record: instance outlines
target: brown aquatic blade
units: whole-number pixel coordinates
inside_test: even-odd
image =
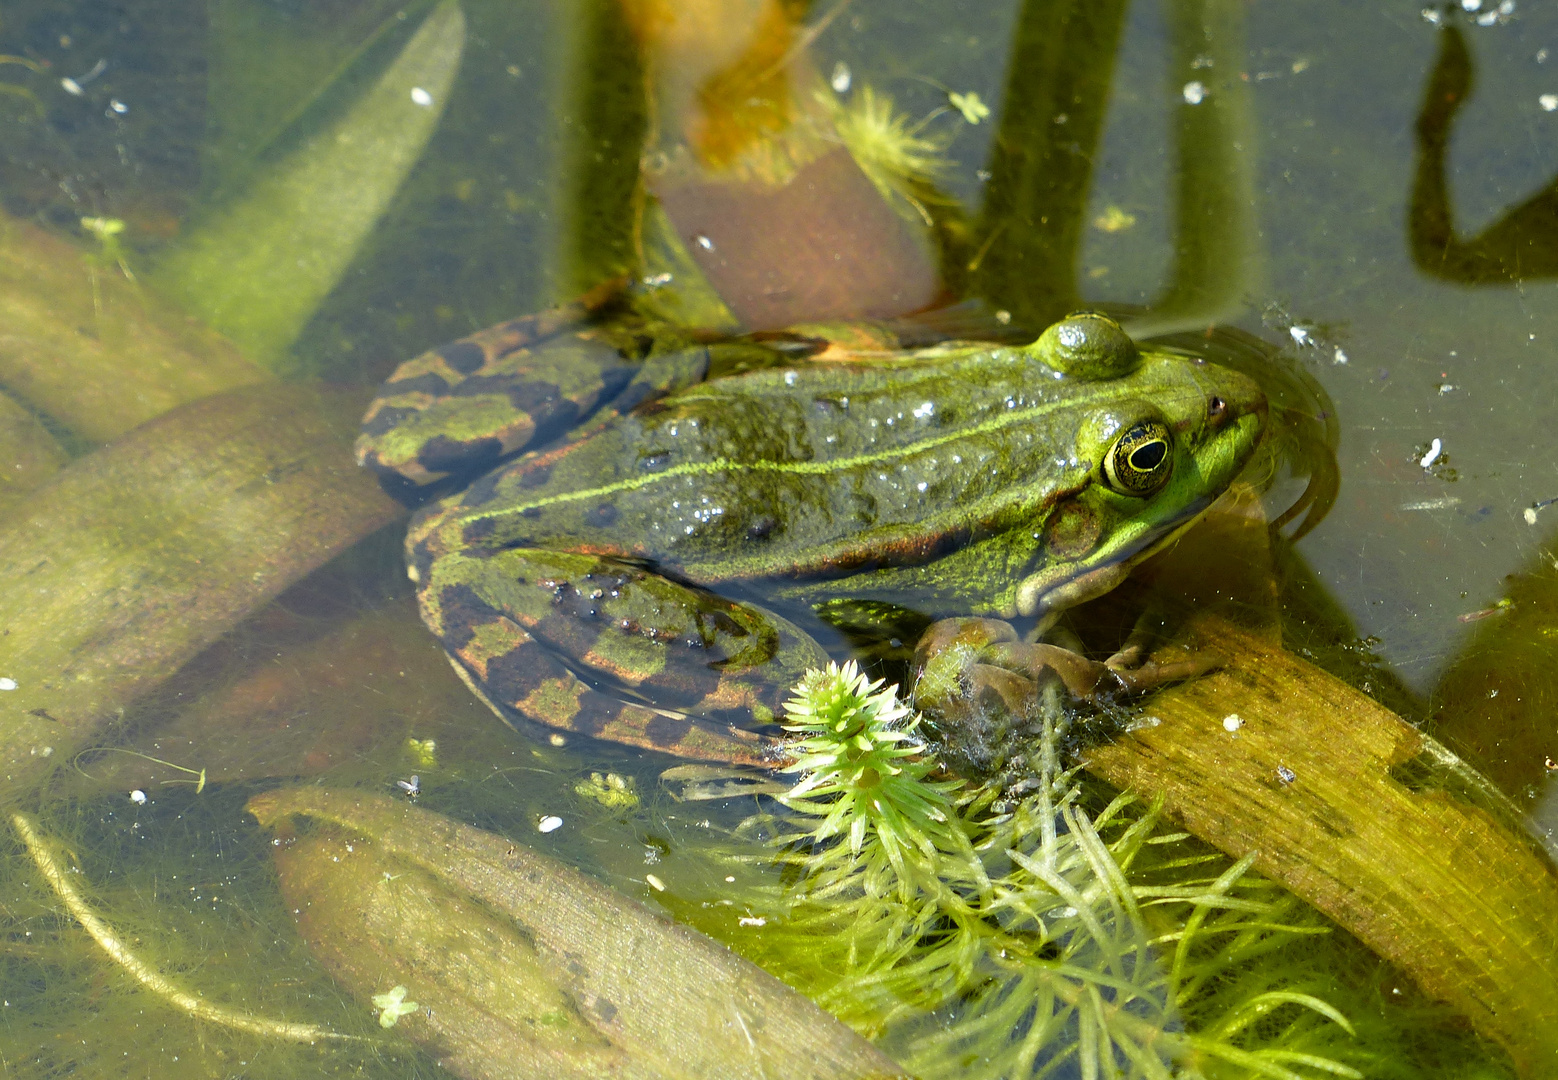
[[[139,695],[156,685],[243,617],[306,573],[405,511],[351,462],[350,448],[362,402],[359,394],[298,386],[266,385],[217,396],[174,410],[67,467],[11,511],[0,534],[0,571],[12,586],[0,594],[0,673],[16,686],[4,695],[0,747],[8,798],[15,798],[94,735]]]
[[[756,1078],[905,1077],[896,1064],[805,998],[711,939],[525,846],[383,795],[295,787],[254,796],[247,806],[263,825],[282,828],[293,815],[331,826],[282,847],[278,857],[283,887],[303,917],[302,930],[327,966],[364,996],[404,985],[399,996],[421,1006],[406,1030],[440,1047],[447,1067],[467,1078],[530,1075],[583,1078],[605,1075],[638,1078]]]

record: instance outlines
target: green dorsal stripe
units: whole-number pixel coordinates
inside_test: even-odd
[[[725,457],[676,465],[662,471],[598,486],[549,495],[460,519],[466,522],[515,514],[568,502],[606,497],[641,489],[660,482],[686,476],[706,476],[723,472],[754,473],[768,472],[795,475],[819,475],[878,464],[931,450],[975,436],[992,433],[1058,411],[1103,400],[1118,400],[1118,387],[1111,383],[1090,394],[1024,409],[1015,409],[970,427],[964,427],[903,446],[855,456],[821,461],[765,461],[741,462]]]

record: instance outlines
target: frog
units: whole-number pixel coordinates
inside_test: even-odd
[[[785,759],[782,704],[799,678],[828,661],[829,613],[842,602],[919,613],[930,650],[978,644],[1014,667],[1050,666],[1081,696],[1106,683],[1133,691],[1195,672],[1196,664],[1152,666],[1135,642],[1105,663],[1042,639],[1066,611],[1116,588],[1137,565],[1180,535],[1220,496],[1251,459],[1267,427],[1267,403],[1255,380],[1183,350],[1140,345],[1105,313],[1077,312],[1025,344],[975,339],[921,341],[888,323],[803,324],[780,332],[722,335],[681,330],[586,300],[496,325],[403,363],[383,385],[364,417],[356,457],[418,509],[407,532],[406,561],[422,617],[469,688],[508,724],[558,745],[579,736],[721,765],[772,767]]]

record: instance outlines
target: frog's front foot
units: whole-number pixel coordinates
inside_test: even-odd
[[[998,619],[944,619],[931,625],[915,648],[915,703],[949,715],[966,714],[984,704],[1002,704],[1010,714],[1022,716],[1046,679],[1057,679],[1075,701],[1091,701],[1114,694],[1138,694],[1216,670],[1222,659],[1208,653],[1187,653],[1183,658],[1158,661],[1148,658],[1149,635],[1139,630],[1110,658],[1099,662],[1061,645],[1022,641],[1011,624]]]

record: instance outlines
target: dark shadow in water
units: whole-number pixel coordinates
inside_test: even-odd
[[[1409,213],[1408,230],[1412,260],[1424,272],[1438,278],[1475,285],[1506,284],[1528,279],[1558,276],[1558,176],[1537,194],[1506,212],[1474,238],[1465,241],[1456,234],[1446,175],[1446,155],[1453,119],[1470,95],[1474,80],[1473,64],[1463,34],[1453,26],[1441,30],[1439,55],[1428,81],[1417,122],[1418,160]]]

